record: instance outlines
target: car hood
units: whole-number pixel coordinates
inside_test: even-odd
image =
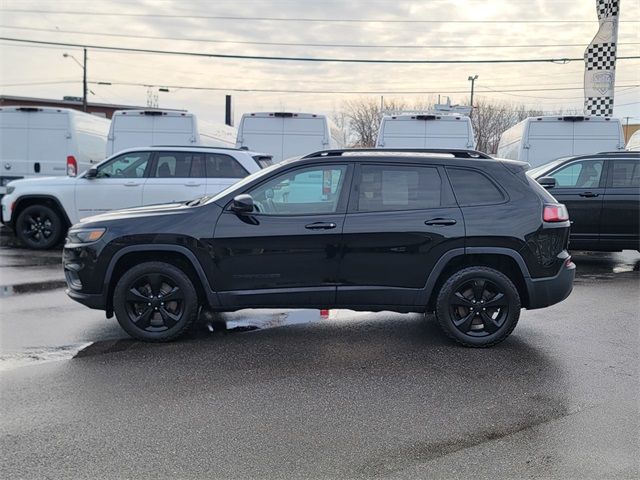
[[[36,177],[16,180],[9,182],[7,186],[12,186],[16,188],[31,187],[57,186],[62,185],[70,185],[75,183],[78,177],[58,176],[51,176],[49,177]]]
[[[191,211],[194,207],[188,206],[185,202],[179,203],[162,204],[118,210],[81,219],[80,224],[98,223],[140,218],[146,218],[155,216],[179,214]]]

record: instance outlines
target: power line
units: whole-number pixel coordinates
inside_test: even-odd
[[[61,11],[43,10],[10,9],[5,9],[1,11],[15,13],[65,15],[94,16],[136,17],[153,18],[179,18],[225,20],[252,21],[291,22],[336,23],[366,23],[399,24],[423,24],[446,23],[471,24],[563,24],[598,23],[598,20],[447,20],[443,19],[433,20],[401,19],[343,19],[333,18],[329,19],[298,17],[253,17],[209,15],[164,14],[97,12]],[[620,23],[640,23],[640,21],[628,20],[619,20]]]
[[[196,42],[222,44],[234,44],[268,46],[320,47],[337,48],[369,48],[420,49],[456,49],[479,48],[539,48],[562,47],[585,47],[585,43],[567,44],[530,44],[508,45],[417,45],[395,44],[369,44],[365,45],[359,44],[343,44],[280,42],[229,40],[163,36],[137,35],[101,32],[90,32],[84,31],[52,29],[29,27],[23,27],[0,25],[0,28],[7,29],[56,33],[63,33],[81,35],[102,36],[124,38],[135,38],[161,40],[170,40]],[[640,45],[640,42],[626,42],[617,44],[618,46],[625,45]]]
[[[442,60],[365,59],[330,58],[295,57],[227,54],[218,54],[198,52],[173,51],[124,47],[106,46],[61,42],[43,41],[4,37],[0,37],[0,40],[43,45],[53,45],[69,47],[86,48],[98,50],[123,51],[134,52],[216,58],[251,60],[318,62],[350,63],[387,64],[493,64],[516,63],[557,63],[564,64],[573,61],[583,61],[583,57],[575,58],[518,59]],[[640,59],[640,56],[620,56],[617,60]]]
[[[378,90],[308,90],[286,89],[265,89],[230,87],[216,87],[192,86],[128,82],[110,81],[98,82],[92,81],[91,84],[99,84],[128,86],[155,87],[174,89],[217,91],[251,92],[256,93],[292,93],[315,94],[428,94],[449,93],[453,94],[468,93],[468,89],[445,91],[441,90],[433,91],[410,91],[406,90],[402,91]],[[582,90],[584,87],[561,87],[557,88],[512,89],[504,90],[479,90],[479,93],[527,92],[545,91],[559,91]],[[640,83],[631,85],[618,85],[617,88],[635,88],[640,87]]]

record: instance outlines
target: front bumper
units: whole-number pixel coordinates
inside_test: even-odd
[[[554,277],[535,279],[526,279],[529,300],[527,309],[535,309],[547,307],[560,302],[567,298],[572,291],[576,268],[575,264],[571,263],[568,265],[564,264],[558,274]]]
[[[106,305],[103,294],[88,294],[79,292],[68,287],[65,292],[72,299],[92,309],[102,310],[106,310]]]

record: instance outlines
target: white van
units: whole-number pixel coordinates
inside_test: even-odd
[[[239,125],[236,147],[271,154],[275,163],[287,158],[310,153],[331,148],[338,148],[336,141],[332,138],[328,120],[324,115],[301,113],[277,112],[258,112],[244,114]]]
[[[626,150],[635,151],[640,151],[640,129],[637,129],[631,136],[628,141],[626,146]]]
[[[237,129],[222,123],[216,123],[198,120],[197,124],[199,135],[199,145],[205,146],[231,148],[235,148],[237,133]]]
[[[470,118],[462,115],[438,114],[430,114],[410,114],[388,115],[382,116],[375,148],[432,148],[455,149],[475,149],[475,142],[473,129]]]
[[[107,157],[124,149],[156,145],[197,145],[199,141],[198,129],[195,115],[188,112],[165,110],[120,110],[113,113],[106,151]]]
[[[606,117],[572,116],[543,116],[528,118],[508,129],[501,136],[497,151],[498,157],[528,162],[533,168],[558,158],[566,156],[588,154],[620,150],[624,150],[624,137],[622,127],[619,119]]]
[[[0,107],[0,193],[4,194],[6,185],[9,181],[25,177],[74,175],[104,160],[109,126],[109,121],[103,118],[71,109],[47,107],[13,107]]]

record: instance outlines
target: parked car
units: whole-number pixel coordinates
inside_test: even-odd
[[[72,176],[104,160],[109,124],[109,120],[71,109],[44,107],[0,107],[0,179],[0,195],[5,193],[6,186],[10,181],[27,177],[56,176]]]
[[[199,121],[193,113],[183,111],[150,109],[152,110],[122,110],[114,112],[109,131],[106,153],[109,156],[129,148],[146,147],[156,145],[185,145],[196,146],[200,145],[227,148],[234,148],[236,132],[234,128],[226,125]]]
[[[69,226],[88,216],[124,208],[163,203],[188,201],[202,196],[215,194],[250,174],[272,163],[269,156],[252,152],[220,148],[171,146],[128,149],[115,155],[75,178],[71,177],[28,179],[11,182],[7,188],[7,193],[2,199],[2,222],[15,230],[17,236],[26,247],[36,249],[48,249],[58,244]]]
[[[367,311],[434,312],[445,333],[465,346],[488,347],[505,339],[516,326],[521,308],[538,309],[562,301],[571,292],[575,267],[566,249],[570,227],[566,209],[525,173],[526,163],[483,158],[455,150],[449,155],[429,152],[340,150],[317,153],[277,164],[249,176],[215,196],[187,203],[131,209],[88,218],[70,228],[62,259],[70,298],[115,317],[132,337],[150,341],[166,341],[179,337],[194,323],[201,307],[221,312],[250,308],[341,308]]]
[[[626,147],[627,150],[634,151],[640,151],[640,130],[636,130],[631,136],[628,141]]]
[[[473,128],[469,117],[457,114],[403,114],[401,115],[384,115],[381,121],[376,143],[376,148],[438,148],[461,149],[475,149],[475,142]]]
[[[333,135],[330,123],[325,115],[302,113],[280,112],[256,112],[243,115],[239,126],[236,147],[268,153],[272,155],[275,162],[295,156],[300,156],[321,149],[342,147],[337,137]]]
[[[497,151],[498,157],[528,162],[533,168],[564,156],[591,154],[610,151],[624,150],[624,136],[620,120],[616,118],[580,116],[543,116],[527,118],[504,132],[501,136]]]
[[[572,221],[570,244],[572,249],[584,250],[617,251],[625,249],[640,250],[640,152],[609,152],[590,155],[565,157],[528,171],[529,175],[538,180],[559,201],[567,206]]]

